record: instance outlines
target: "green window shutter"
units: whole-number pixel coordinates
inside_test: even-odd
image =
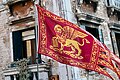
[[[18,31],[16,31],[12,33],[13,43],[13,53],[14,61],[16,61],[22,59],[22,53],[23,49],[22,51],[23,47],[22,36],[22,32]]]

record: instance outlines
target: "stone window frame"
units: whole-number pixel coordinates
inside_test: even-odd
[[[10,54],[11,58],[11,62],[17,61],[15,60],[14,59],[14,47],[13,43],[14,45],[13,38],[13,32],[17,32],[21,31],[21,33],[25,31],[34,30],[35,33],[35,28],[33,27],[29,27],[31,28],[22,28],[24,29],[20,28],[22,29],[17,29],[13,30],[10,34],[10,43],[11,55]],[[37,40],[35,38],[35,34],[33,35],[34,34],[22,37],[23,40],[21,41],[30,40],[32,39]],[[41,61],[41,55],[39,53],[38,57],[39,59],[39,63],[41,63],[40,59]],[[30,64],[36,64],[36,61],[33,63],[30,62]],[[34,56],[35,58],[36,60],[36,56]],[[35,41],[35,43],[36,43],[36,42]],[[35,54],[36,54],[36,53],[35,52]],[[22,57],[23,59],[23,56]]]

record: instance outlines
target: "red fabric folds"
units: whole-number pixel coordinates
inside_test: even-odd
[[[37,5],[38,13],[38,21],[39,25],[38,32],[38,53],[48,56],[59,62],[73,66],[74,66],[85,69],[90,70],[92,70],[107,76],[114,80],[112,76],[105,70],[102,68],[100,67],[102,66],[106,67],[112,70],[117,73],[117,74],[120,78],[119,72],[119,68],[118,70],[114,65],[113,66],[112,59],[116,58],[110,56],[111,52],[107,49],[107,47],[100,42],[89,33],[86,31],[82,29],[76,25],[46,10],[42,8]],[[118,58],[117,60],[119,61],[120,59]]]

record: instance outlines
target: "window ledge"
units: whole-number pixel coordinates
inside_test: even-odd
[[[113,30],[120,30],[120,24],[118,23],[109,23],[109,28]]]
[[[96,2],[100,1],[98,0],[92,0],[90,1]]]
[[[77,15],[79,21],[83,20],[84,21],[92,22],[93,23],[100,24],[105,21],[104,20],[104,19],[94,16],[90,14],[84,13],[79,13],[75,14]]]
[[[26,22],[31,21],[35,21],[34,17],[31,15],[30,16],[24,17],[19,19],[14,17],[9,17],[9,21],[8,24],[11,25],[17,24],[20,23],[24,22],[28,21]]]
[[[15,68],[9,68],[4,70],[3,73],[4,76],[7,76],[19,74],[19,70],[18,72],[17,67],[13,67]],[[49,70],[49,68],[50,66],[46,64],[39,64],[38,67],[38,72],[48,72]],[[32,72],[37,72],[37,64],[31,64],[33,65],[29,65],[29,70]]]

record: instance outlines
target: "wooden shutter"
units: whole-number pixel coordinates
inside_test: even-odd
[[[22,35],[21,31],[16,31],[12,33],[13,43],[13,53],[14,61],[21,59],[22,59],[22,52],[23,44],[22,39]]]

